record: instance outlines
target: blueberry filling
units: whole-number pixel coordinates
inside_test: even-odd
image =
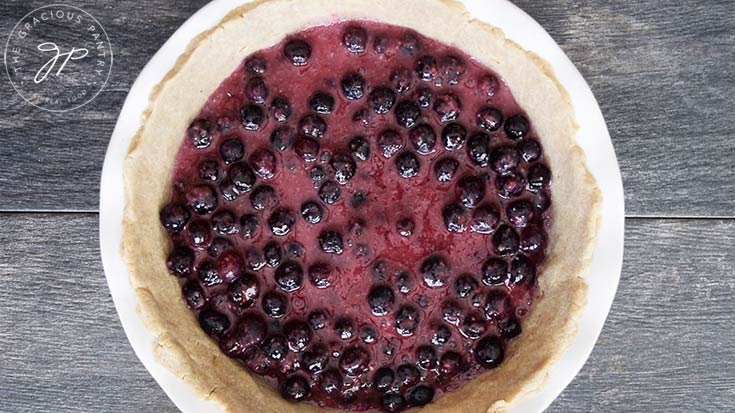
[[[312,404],[324,409],[399,411],[425,405],[485,371],[502,365],[508,343],[522,333],[522,323],[538,288],[549,238],[553,177],[533,123],[513,99],[508,87],[498,76],[458,50],[401,28],[376,23],[350,21],[308,29],[243,59],[242,66],[226,79],[186,130],[174,168],[171,196],[158,217],[172,244],[165,263],[167,271],[181,283],[182,300],[195,315],[203,331],[217,341],[221,350],[278,388],[285,400]]]

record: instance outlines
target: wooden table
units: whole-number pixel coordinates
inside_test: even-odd
[[[735,3],[731,0],[648,1],[644,0],[523,0],[516,3],[538,20],[558,41],[589,82],[600,103],[610,129],[624,179],[627,209],[625,262],[617,297],[599,342],[582,372],[550,408],[550,412],[735,411],[735,163]],[[117,318],[103,274],[98,245],[98,183],[105,150],[120,109],[134,79],[155,51],[204,1],[151,0],[65,1],[93,14],[109,32],[116,61],[107,87],[91,104],[62,116],[38,110],[21,100],[5,77],[0,81],[0,333],[0,412],[171,412],[176,410],[134,355]],[[0,34],[4,39],[21,16],[48,1],[5,0],[0,15]]]

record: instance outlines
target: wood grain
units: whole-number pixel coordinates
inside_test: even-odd
[[[633,219],[627,222],[625,264],[617,298],[596,349],[580,374],[548,411],[557,412],[704,411],[735,411],[735,324],[731,315],[735,312],[735,220],[667,220]],[[109,296],[100,261],[96,234],[97,218],[95,214],[0,214],[0,314],[0,399],[2,412],[174,412],[175,408],[134,355],[124,335]]]
[[[735,57],[735,4],[730,0],[690,0],[681,2],[561,0],[547,1],[520,0],[516,3],[539,21],[563,47],[591,85],[607,119],[624,178],[628,214],[635,216],[710,216],[735,217],[735,169],[732,162],[735,153],[735,116],[731,109],[735,86],[735,72],[729,69]],[[115,63],[107,89],[88,106],[64,115],[49,114],[27,105],[14,91],[7,80],[0,82],[0,137],[0,160],[6,167],[0,168],[0,195],[3,210],[96,210],[98,202],[98,179],[106,147],[127,91],[146,62],[172,33],[206,1],[155,0],[144,2],[122,0],[113,2],[68,1],[92,13],[105,26],[113,45]],[[10,0],[0,18],[0,33],[9,33],[19,18],[45,1]]]

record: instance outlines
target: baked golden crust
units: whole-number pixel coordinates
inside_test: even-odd
[[[240,364],[221,353],[216,343],[201,330],[193,314],[182,301],[178,281],[166,272],[165,261],[170,246],[168,237],[158,220],[159,211],[168,201],[173,163],[187,127],[222,80],[236,68],[244,56],[277,43],[287,34],[313,26],[340,20],[368,19],[406,27],[458,48],[501,75],[508,84],[518,103],[528,113],[542,143],[553,174],[552,211],[548,256],[532,310],[524,321],[524,334],[512,341],[503,364],[469,382],[461,388],[445,395],[422,410],[434,412],[460,412],[501,411],[525,395],[540,389],[552,364],[570,344],[576,334],[577,320],[585,304],[587,288],[583,278],[590,262],[599,220],[600,193],[586,167],[584,155],[573,139],[577,128],[569,97],[546,62],[507,39],[501,31],[471,18],[461,4],[450,0],[403,0],[400,7],[412,10],[412,14],[394,13],[395,2],[390,0],[263,0],[233,10],[217,26],[195,38],[173,68],[153,91],[140,128],[131,142],[125,164],[125,199],[123,252],[139,302],[139,312],[147,328],[156,338],[155,355],[160,362],[192,386],[203,398],[217,402],[230,412],[301,412],[324,411],[313,406],[287,402],[270,386],[248,373]]]

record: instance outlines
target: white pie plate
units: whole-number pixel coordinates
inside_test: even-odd
[[[589,286],[589,302],[579,323],[579,334],[572,346],[554,366],[543,390],[529,397],[513,407],[512,412],[540,412],[547,408],[572,380],[587,360],[601,331],[615,295],[622,267],[624,230],[624,202],[622,180],[608,130],[597,102],[585,80],[557,44],[539,24],[524,12],[507,0],[463,0],[473,16],[505,31],[506,36],[550,62],[558,78],[571,96],[580,128],[576,139],[586,154],[588,165],[603,194],[601,229],[591,268],[585,278]],[[230,10],[249,0],[215,0],[198,11],[179,28],[146,65],[131,89],[120,114],[107,151],[101,178],[100,209],[100,244],[105,273],[112,297],[123,327],[137,356],[176,406],[184,412],[221,412],[222,408],[197,396],[190,387],[154,360],[153,353],[154,337],[146,331],[136,311],[137,300],[129,281],[129,274],[120,254],[124,200],[123,179],[123,162],[130,140],[139,127],[142,113],[146,107],[151,90],[173,66],[177,58],[195,36],[217,24]]]

